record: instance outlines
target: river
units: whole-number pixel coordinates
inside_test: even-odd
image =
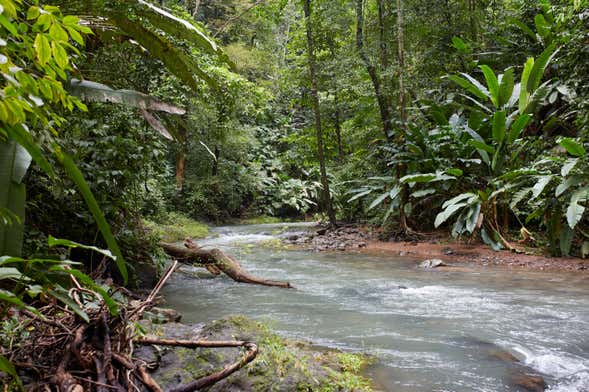
[[[214,235],[198,244],[222,248],[233,254],[249,272],[264,278],[290,281],[297,289],[291,290],[236,283],[224,276],[214,279],[195,279],[176,272],[163,291],[168,305],[181,311],[184,322],[205,322],[237,314],[267,322],[283,336],[308,340],[319,345],[368,353],[377,356],[380,364],[373,369],[373,375],[384,390],[397,392],[464,391],[518,391],[511,383],[512,365],[489,355],[489,349],[500,348],[512,353],[524,364],[543,376],[552,392],[589,392],[589,280],[586,275],[537,273],[487,269],[470,272],[453,272],[418,269],[416,259],[380,254],[354,253],[317,253],[308,251],[275,249],[261,245],[286,233],[306,229],[302,224],[270,224],[262,225],[219,227],[212,230]]]

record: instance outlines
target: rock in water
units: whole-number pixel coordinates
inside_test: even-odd
[[[518,387],[518,390],[522,390],[528,392],[542,392],[546,390],[547,386],[545,380],[540,376],[523,374],[519,374],[514,376],[512,380],[514,386]]]
[[[419,268],[430,269],[439,267],[444,266],[448,266],[442,260],[438,259],[429,259],[424,261],[419,264]]]

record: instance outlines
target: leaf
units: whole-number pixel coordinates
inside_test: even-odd
[[[18,375],[18,374],[12,363],[5,357],[1,355],[0,356],[0,371],[10,375],[14,380],[18,386],[19,389],[23,392],[25,391],[22,381]],[[7,386],[8,390],[10,390],[10,386]]]
[[[492,154],[494,154],[496,150],[493,146],[488,145],[482,141],[470,140],[469,139],[468,144],[474,147],[479,150]],[[488,161],[488,157],[487,155],[487,159]]]
[[[96,284],[92,278],[80,271],[76,269],[66,269],[61,266],[57,266],[51,270],[58,270],[75,277],[85,286],[98,293],[103,299],[108,308],[110,313],[114,316],[118,315],[118,305],[108,293],[103,288]]]
[[[442,208],[444,209],[451,205],[470,198],[474,196],[477,196],[473,193],[469,192],[467,193],[463,193],[458,195],[453,198],[448,200],[443,203]]]
[[[369,206],[367,210],[368,211],[372,210],[374,208],[380,204],[388,197],[390,192],[388,191],[387,191],[376,198]]]
[[[585,207],[579,204],[579,202],[585,202],[589,197],[589,187],[585,187],[576,191],[571,198],[571,200],[566,212],[566,216],[568,225],[573,230],[581,220],[585,211]]]
[[[142,46],[148,50],[152,56],[156,57],[161,60],[171,73],[187,84],[194,92],[199,92],[199,86],[196,82],[194,75],[196,75],[206,82],[214,91],[219,89],[218,83],[204,71],[182,50],[159,35],[152,32],[146,28],[135,22],[116,14],[111,14],[111,19],[119,28],[132,37]]]
[[[501,83],[499,89],[498,104],[499,108],[506,106],[510,101],[514,88],[515,83],[514,70],[513,68],[508,68],[504,73],[501,79]]]
[[[37,33],[34,43],[34,48],[35,48],[38,60],[41,66],[44,66],[51,58],[51,47],[49,41],[46,36],[42,33]]]
[[[452,176],[459,177],[463,175],[463,171],[461,169],[457,168],[451,168],[446,170],[446,173]]]
[[[49,247],[62,246],[69,248],[80,248],[94,251],[103,255],[113,260],[117,259],[116,258],[111,251],[99,248],[94,246],[84,245],[70,240],[64,239],[58,239],[50,235],[49,236],[47,241]]]
[[[53,23],[50,28],[49,31],[49,35],[53,41],[58,41],[67,42],[69,39],[67,32],[57,23]]]
[[[484,243],[490,246],[494,251],[498,251],[502,249],[504,249],[503,248],[502,244],[496,241],[495,241],[491,238],[489,236],[484,228],[482,228],[481,231],[481,237]]]
[[[452,204],[450,205],[437,215],[434,224],[436,228],[438,227],[464,206],[468,205],[468,204],[464,202],[462,203]]]
[[[72,79],[69,84],[68,91],[73,95],[78,97],[82,100],[88,102],[114,103],[121,104],[141,109],[166,112],[173,114],[182,115],[186,113],[185,109],[172,104],[163,102],[152,96],[133,90],[115,90],[108,86],[100,83],[89,81],[81,81],[77,79]]]
[[[535,61],[531,70],[528,78],[526,87],[528,92],[532,93],[538,88],[540,84],[546,68],[551,59],[556,55],[557,51],[555,51],[556,45],[552,44],[545,49]]]
[[[494,72],[491,68],[486,65],[481,65],[480,67],[485,77],[490,95],[491,100],[495,107],[499,108],[499,83],[497,78]]]
[[[22,278],[22,274],[18,269],[11,267],[0,267],[0,280],[7,279],[12,279],[17,280]]]
[[[0,209],[6,209],[20,222],[14,222],[10,225],[0,224],[0,255],[20,256],[22,249],[22,245],[24,233],[24,226],[26,194],[25,185],[21,183],[24,175],[30,163],[31,159],[30,155],[19,145],[13,139],[6,142],[0,142]]]
[[[520,85],[519,108],[519,113],[524,114],[529,102],[530,92],[527,88],[528,81],[534,64],[534,58],[529,57],[526,62],[522,73]]]
[[[466,219],[466,229],[469,233],[473,233],[473,232],[477,226],[481,209],[481,203],[476,203],[476,204],[470,207],[470,211],[468,215],[468,219]]]
[[[578,158],[573,158],[575,159],[568,159],[566,163],[561,167],[561,175],[564,177],[568,176],[569,174],[574,168],[577,164],[579,160]]]
[[[54,146],[55,156],[63,166],[67,175],[76,185],[81,194],[84,199],[96,222],[109,248],[114,255],[116,264],[125,284],[127,284],[128,278],[126,263],[122,255],[116,240],[96,200],[82,174],[69,155],[62,152],[58,146]]]
[[[469,92],[475,96],[480,99],[488,99],[488,91],[485,89],[484,91],[471,82],[464,78],[456,75],[452,75],[448,78],[453,81]]]
[[[157,131],[165,138],[169,140],[173,140],[174,139],[170,133],[166,128],[160,121],[159,119],[145,109],[140,109],[141,114],[150,126]]]
[[[536,184],[532,187],[532,196],[531,200],[535,199],[544,191],[545,187],[549,184],[553,177],[552,175],[546,175],[548,176],[544,176],[540,177]]]
[[[67,291],[60,287],[52,288],[47,290],[47,294],[57,299],[67,306],[75,313],[87,323],[90,322],[88,314],[69,296]]]
[[[508,135],[507,142],[508,145],[512,144],[516,139],[518,139],[524,129],[530,121],[532,117],[528,114],[524,114],[519,116],[512,125]]]
[[[454,36],[452,39],[452,43],[453,47],[457,49],[459,53],[464,54],[465,54],[469,53],[469,49],[468,46],[460,37]]]
[[[421,190],[411,193],[411,195],[410,196],[414,198],[420,198],[428,195],[433,194],[437,192],[437,190],[433,188],[430,188]]]
[[[558,139],[558,144],[566,150],[571,156],[581,157],[585,155],[586,151],[583,145],[574,139],[566,137]]]
[[[550,32],[550,27],[546,20],[542,14],[537,14],[534,18],[534,19],[536,30],[541,37],[545,40],[549,36]]]
[[[348,203],[360,198],[369,194],[374,190],[370,189],[358,193],[354,195],[354,196],[349,199],[348,198]]]
[[[506,112],[502,110],[495,113],[492,120],[492,132],[493,140],[499,145],[501,145],[505,137],[506,119]]]
[[[54,177],[54,172],[52,166],[45,157],[45,156],[38,144],[32,137],[28,131],[23,125],[19,124],[12,127],[6,127],[5,129],[9,137],[25,148],[37,165],[51,177]]]
[[[565,181],[558,185],[555,191],[555,196],[558,197],[560,196],[567,190],[572,186],[575,186],[581,183],[583,181],[578,177],[570,177],[572,178],[567,178]]]

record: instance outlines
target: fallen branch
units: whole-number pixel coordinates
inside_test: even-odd
[[[205,376],[187,384],[170,389],[166,392],[193,392],[213,385],[239,370],[256,358],[259,349],[255,343],[244,341],[197,341],[185,340],[163,339],[143,337],[134,339],[135,343],[147,345],[161,345],[179,347],[194,348],[205,347],[209,348],[214,347],[245,347],[246,351],[240,361],[227,365],[221,370],[212,374]]]
[[[159,243],[167,254],[181,262],[191,264],[199,264],[204,267],[213,266],[238,282],[285,288],[294,287],[288,282],[268,280],[256,277],[243,270],[240,264],[232,257],[217,249],[202,249],[187,240],[184,247],[167,243]]]

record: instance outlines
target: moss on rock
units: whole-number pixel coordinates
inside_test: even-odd
[[[204,325],[190,326],[172,323],[157,327],[156,333],[170,338],[185,339],[230,340],[246,340],[256,342],[259,348],[259,353],[256,359],[243,369],[210,388],[209,391],[319,391],[324,392],[347,391],[372,391],[371,383],[361,374],[370,360],[365,355],[318,348],[306,343],[289,341],[272,332],[265,324],[251,320],[241,316],[236,316]],[[239,358],[242,353],[233,348],[205,349],[165,348],[159,350],[159,364],[152,374],[165,390],[188,382],[220,369]],[[158,347],[150,349],[158,352]]]

